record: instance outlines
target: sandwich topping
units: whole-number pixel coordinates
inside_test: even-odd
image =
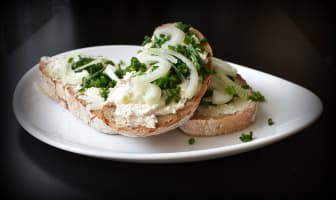
[[[237,73],[236,69],[224,61],[220,59],[213,57],[212,59],[213,69],[213,73],[212,80],[208,89],[206,93],[201,102],[200,106],[196,112],[201,115],[216,116],[220,116],[233,114],[247,109],[255,98],[255,94],[246,83]]]
[[[131,58],[130,62],[121,62],[117,65],[112,61],[106,58],[78,55],[58,57],[43,57],[41,60],[46,63],[51,75],[67,84],[74,86],[78,92],[78,98],[85,100],[88,104],[87,109],[92,110],[102,109],[103,106],[107,104],[115,108],[112,114],[114,120],[117,126],[128,127],[134,127],[143,126],[149,128],[155,128],[158,121],[158,116],[162,115],[173,114],[184,107],[186,102],[194,97],[197,92],[204,77],[208,75],[209,71],[206,64],[208,63],[208,53],[204,47],[206,40],[203,38],[198,38],[192,30],[191,26],[183,23],[174,23],[158,27],[154,32],[152,37],[145,36],[143,45],[136,56]]]

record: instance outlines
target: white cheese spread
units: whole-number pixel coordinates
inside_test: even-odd
[[[234,114],[245,110],[249,107],[252,102],[251,100],[248,100],[240,98],[239,99],[235,99],[232,103],[224,104],[213,106],[200,106],[197,110],[196,112],[200,115],[205,116],[221,116]]]

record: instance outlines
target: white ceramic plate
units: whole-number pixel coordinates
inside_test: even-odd
[[[13,106],[15,115],[23,128],[36,138],[48,144],[61,149],[80,154],[96,157],[123,161],[161,163],[194,161],[222,157],[252,150],[272,143],[289,136],[304,128],[316,120],[322,111],[322,104],[319,98],[307,89],[287,81],[265,73],[231,63],[255,90],[259,90],[266,97],[267,101],[259,106],[256,122],[247,129],[233,134],[213,137],[196,137],[196,143],[192,145],[187,144],[189,137],[184,135],[177,129],[166,134],[144,138],[133,138],[117,135],[108,135],[96,131],[75,117],[65,109],[38,91],[35,86],[39,81],[38,69],[36,65],[26,73],[19,82],[14,93]],[[75,53],[80,53],[88,55],[98,55],[105,56],[117,62],[121,59],[126,61],[136,54],[139,47],[135,46],[100,46],[75,50],[62,54]],[[253,131],[255,139],[247,143],[242,143],[238,137],[243,133]],[[267,123],[267,118],[272,118],[275,124],[270,127]]]

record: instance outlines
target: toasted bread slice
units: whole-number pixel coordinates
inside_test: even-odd
[[[257,103],[248,99],[234,101],[225,105],[200,105],[195,113],[192,118],[179,127],[185,134],[192,136],[211,136],[222,135],[232,133],[246,128],[254,123],[256,117],[257,111]],[[238,73],[236,79],[241,85],[246,85],[246,82]],[[250,92],[253,91],[249,88]],[[231,110],[228,112],[226,111]]]
[[[158,121],[155,128],[148,128],[144,126],[130,127],[125,126],[125,127],[118,126],[115,122],[112,114],[116,108],[113,105],[107,104],[100,109],[96,110],[91,110],[87,108],[88,102],[79,97],[78,93],[74,86],[65,83],[53,77],[47,67],[47,63],[42,59],[40,60],[39,67],[42,83],[42,88],[46,94],[61,104],[73,114],[92,127],[103,133],[114,134],[119,134],[134,137],[143,137],[160,134],[176,128],[184,123],[193,115],[209,85],[211,77],[211,74],[204,76],[195,95],[189,100],[185,104],[183,108],[176,111],[176,113],[157,116]],[[212,50],[208,42],[203,45],[208,54],[206,60],[207,67],[210,71],[211,67]],[[204,37],[199,31],[193,28],[189,28],[197,37],[200,41]],[[167,24],[162,26],[169,25]]]
[[[135,128],[131,127],[118,127],[114,121],[112,114],[115,108],[113,105],[108,104],[103,107],[102,112],[102,118],[107,125],[114,131],[120,134],[130,136],[139,136],[143,137],[148,136],[160,134],[176,128],[180,126],[190,119],[194,113],[198,106],[209,85],[211,78],[210,74],[209,76],[204,77],[202,81],[201,85],[198,91],[194,97],[186,102],[185,106],[174,114],[165,115],[161,116],[158,116],[158,122],[156,128],[139,127]],[[210,71],[212,66],[211,60],[212,56],[212,50],[209,43],[207,41],[204,45],[205,50],[208,52],[207,59],[207,66]],[[199,40],[203,39],[204,37],[201,32],[193,27],[189,29],[196,35]],[[171,24],[166,24],[159,26],[161,27],[166,26]]]

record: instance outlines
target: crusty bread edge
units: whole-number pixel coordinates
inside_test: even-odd
[[[62,81],[55,79],[50,75],[45,63],[41,60],[39,63],[39,71],[41,82],[41,88],[43,92],[61,105],[68,110],[75,116],[85,123],[99,131],[104,133],[111,134],[117,134],[113,130],[102,121],[98,116],[100,115],[100,111],[94,110],[95,111],[90,111],[86,108],[87,102],[83,100],[78,98],[74,88],[70,85],[64,84]]]
[[[195,114],[190,120],[183,124],[180,128],[185,134],[192,136],[211,136],[222,135],[231,133],[242,130],[248,127],[254,123],[256,117],[257,109],[257,102],[251,102],[249,106],[245,110],[238,112],[234,114],[216,117],[208,116],[203,116]]]

